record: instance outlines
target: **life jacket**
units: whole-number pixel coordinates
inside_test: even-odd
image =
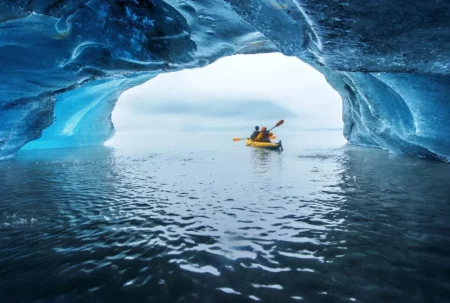
[[[256,142],[257,140],[258,142],[262,140],[263,134],[261,133],[259,133],[256,138]]]
[[[256,141],[269,141],[270,143],[270,134],[267,130],[265,131],[260,132],[256,138]]]

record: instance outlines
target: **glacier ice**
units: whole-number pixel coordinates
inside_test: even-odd
[[[289,56],[296,56],[324,74],[328,81],[343,97],[344,135],[350,143],[372,146],[423,157],[450,160],[450,77],[450,7],[445,1],[377,0],[372,1],[280,0],[126,0],[118,1],[96,0],[38,0],[22,1],[0,0],[0,158],[11,157],[23,146],[30,148],[80,146],[103,143],[113,132],[110,115],[120,93],[161,73],[203,66],[223,56],[278,51]]]
[[[50,126],[44,130],[39,140],[31,141],[21,149],[58,148],[95,145],[101,142],[107,141],[114,133],[114,129],[111,120],[111,115],[117,100],[122,92],[128,88],[139,85],[155,76],[148,72],[140,74],[95,80],[77,88],[57,95],[54,110],[54,115],[56,118]]]

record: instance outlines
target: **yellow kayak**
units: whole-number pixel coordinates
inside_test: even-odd
[[[272,149],[276,150],[280,149],[283,150],[283,148],[280,140],[278,143],[268,142],[261,142],[253,141],[249,139],[247,139],[246,142],[246,146],[256,147],[261,148]]]

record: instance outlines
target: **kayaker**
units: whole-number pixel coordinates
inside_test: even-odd
[[[256,139],[256,141],[261,142],[271,142],[270,139],[270,133],[267,129],[266,127],[262,127],[261,130],[261,131],[258,135]]]
[[[255,129],[253,133],[251,134],[250,139],[253,141],[255,141],[257,137],[260,132],[259,130],[259,126],[255,126]]]

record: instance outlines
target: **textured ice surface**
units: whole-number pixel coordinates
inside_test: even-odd
[[[50,0],[10,1],[0,0],[0,157],[10,157],[27,142],[41,138],[30,144],[26,148],[73,146],[100,144],[114,133],[109,116],[120,93],[128,88],[139,84],[160,73],[202,66],[227,55],[276,51],[299,58],[319,70],[342,96],[344,104],[344,135],[351,143],[369,145],[418,156],[450,159],[449,119],[450,113],[450,7],[446,1],[376,0],[372,1],[284,0],[132,0],[126,1],[88,0]]]
[[[152,78],[151,73],[144,73],[140,75],[133,75],[130,77],[118,77],[92,81],[87,84],[73,90],[57,95],[54,113],[56,118],[53,123],[45,130],[39,140],[32,141],[23,147],[23,149],[54,148],[95,145],[99,143],[108,140],[113,133],[114,129],[111,120],[111,114],[117,100],[122,92],[128,88],[139,84]]]

